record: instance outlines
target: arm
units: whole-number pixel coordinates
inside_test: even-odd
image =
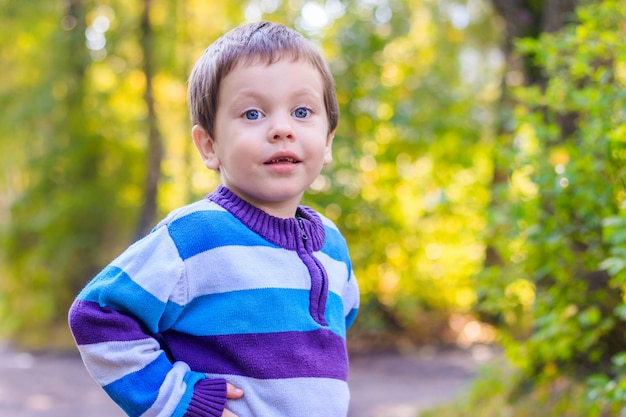
[[[203,373],[193,372],[186,363],[171,362],[157,340],[158,333],[166,329],[176,318],[185,300],[176,299],[186,294],[184,268],[166,228],[162,227],[132,246],[88,284],[71,307],[69,317],[70,327],[86,366],[90,373],[118,405],[130,416],[172,416],[181,417],[222,416],[227,396],[226,382],[222,379],[207,379]]]
[[[346,324],[346,330],[350,327],[354,321],[357,315],[359,307],[360,299],[360,293],[357,280],[351,268],[350,269],[350,276],[349,280],[346,285],[343,296],[344,302],[344,312]]]

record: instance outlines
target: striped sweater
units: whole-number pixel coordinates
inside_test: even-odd
[[[186,417],[221,416],[225,407],[241,417],[306,416],[346,416],[349,400],[347,382],[348,364],[344,334],[358,311],[359,293],[344,239],[332,222],[307,207],[299,206],[297,218],[283,219],[274,217],[240,199],[223,185],[206,198],[172,212],[147,236],[132,245],[93,279],[80,293],[70,309],[69,324],[87,369],[113,400],[130,416],[171,416]],[[226,401],[226,380],[245,391],[244,398]]]

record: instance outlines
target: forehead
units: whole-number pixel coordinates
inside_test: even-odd
[[[244,53],[237,56],[232,56],[225,66],[224,76],[237,68],[250,67],[260,65],[269,66],[273,64],[286,62],[297,63],[301,62],[310,64],[314,68],[321,72],[321,70],[316,63],[315,59],[311,55],[299,50],[289,49],[288,50],[258,51],[251,53]]]
[[[243,90],[247,92],[262,91],[282,91],[285,86],[303,92],[309,90],[316,94],[323,95],[324,86],[322,74],[314,65],[306,60],[283,59],[269,64],[261,61],[238,62],[222,80],[222,94],[232,94],[238,90]]]

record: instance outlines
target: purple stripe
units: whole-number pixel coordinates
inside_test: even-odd
[[[170,331],[163,334],[171,353],[176,360],[184,361],[195,371],[216,374],[240,375],[260,379],[308,377],[331,378],[346,381],[348,372],[348,361],[344,339],[325,328],[309,332],[289,332],[258,334],[246,334],[219,336],[207,336],[201,337]]]
[[[77,344],[80,345],[114,341],[125,341],[140,340],[149,337],[137,321],[129,316],[120,313],[108,307],[100,307],[98,303],[81,300],[76,300],[72,306],[69,313],[69,324]]]

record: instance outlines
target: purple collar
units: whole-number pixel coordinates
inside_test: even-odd
[[[304,234],[308,243],[305,245],[314,251],[320,250],[324,242],[325,232],[321,217],[312,209],[305,206],[299,206],[297,210],[298,218],[281,218],[273,216],[243,200],[224,185],[220,185],[217,189],[205,198],[219,205],[229,212],[250,229],[272,243],[289,250],[296,250],[298,240],[302,240]]]

